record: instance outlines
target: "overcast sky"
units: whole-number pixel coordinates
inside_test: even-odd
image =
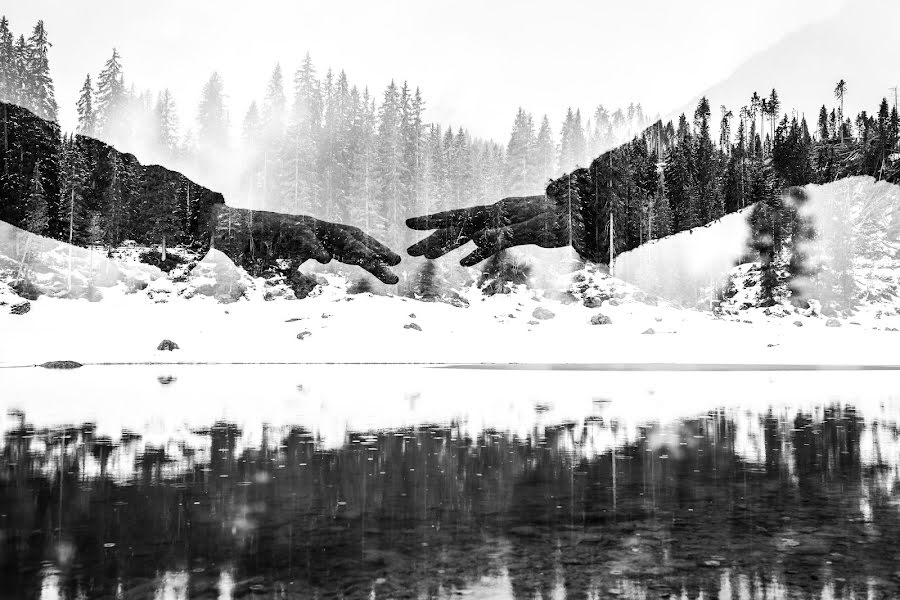
[[[3,7],[15,32],[28,32],[38,18],[43,18],[54,45],[50,59],[64,128],[73,126],[75,99],[86,72],[97,75],[115,45],[121,53],[128,82],[155,91],[168,87],[174,92],[182,120],[192,120],[202,84],[214,69],[223,75],[234,121],[240,121],[251,99],[260,99],[272,68],[278,60],[290,75],[308,50],[322,74],[329,67],[346,70],[352,82],[381,91],[389,79],[406,80],[424,91],[429,121],[466,126],[474,135],[506,140],[518,105],[538,115],[548,113],[556,130],[568,105],[589,111],[599,103],[614,107],[640,101],[650,114],[666,113],[725,77],[746,59],[803,25],[836,14],[842,0],[756,0],[752,3],[720,0],[534,1],[487,2],[483,0],[279,1],[258,2],[158,0],[140,3],[117,0],[18,0]]]

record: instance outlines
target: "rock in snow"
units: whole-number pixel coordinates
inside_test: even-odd
[[[590,321],[592,325],[602,325],[611,324],[612,322],[611,318],[601,313],[592,316]]]
[[[642,332],[642,334],[647,335],[652,335],[656,333],[654,329],[653,328],[649,328]]]
[[[544,320],[551,319],[555,317],[555,313],[545,308],[541,307],[537,307],[532,314],[533,317],[540,320]]]
[[[54,369],[72,369],[79,368],[83,366],[81,363],[75,361],[67,360],[62,360],[58,361],[52,361],[46,362],[38,366],[45,368]]]
[[[404,329],[410,329],[420,331],[422,331],[422,329],[418,324],[414,323],[409,323],[411,324],[403,325]]]
[[[175,342],[168,339],[163,339],[157,347],[157,351],[172,351],[180,348]]]
[[[23,315],[29,312],[31,308],[30,302],[26,300],[20,303],[11,306],[10,313],[14,315]]]
[[[838,319],[834,318],[829,318],[826,322],[826,327],[841,327],[841,323]]]
[[[303,331],[297,334],[297,339],[302,340],[311,335],[312,335],[310,331]]]

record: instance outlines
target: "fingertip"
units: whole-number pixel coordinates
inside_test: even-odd
[[[396,274],[392,273],[386,273],[381,280],[382,282],[389,285],[393,285],[399,283],[399,278]]]

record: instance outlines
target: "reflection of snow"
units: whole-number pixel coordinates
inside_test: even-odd
[[[880,465],[884,487],[899,479],[900,451],[896,433],[900,416],[900,374],[891,372],[747,373],[496,372],[406,367],[350,367],[242,366],[164,367],[178,379],[166,386],[157,382],[158,366],[88,367],[66,373],[16,369],[3,371],[5,393],[0,418],[0,436],[20,426],[21,414],[37,430],[91,422],[96,426],[95,436],[107,436],[115,445],[107,464],[108,475],[120,481],[134,476],[137,462],[147,449],[174,460],[153,465],[161,477],[173,476],[189,466],[211,463],[210,436],[203,432],[218,422],[234,423],[242,430],[235,452],[266,447],[274,454],[292,426],[307,430],[321,449],[336,449],[347,443],[351,432],[383,431],[429,425],[453,425],[457,436],[477,441],[488,436],[539,442],[546,428],[571,423],[567,433],[553,437],[559,451],[577,458],[599,456],[646,438],[650,450],[674,454],[704,437],[716,445],[733,438],[733,453],[750,465],[761,465],[772,450],[786,462],[792,455],[790,444],[794,417],[802,412],[819,424],[827,418],[823,405],[839,409],[852,406],[861,419],[860,458],[863,465]],[[64,458],[59,445],[48,456],[38,435],[30,445],[30,453],[48,457],[43,469],[52,474]],[[684,437],[679,424],[686,419],[699,419],[703,430]],[[97,457],[84,457],[84,476],[91,477],[101,472]],[[773,428],[773,448],[766,448],[766,420]],[[142,436],[119,444],[127,432]],[[734,429],[719,431],[720,418]],[[71,442],[65,460],[73,460]],[[58,399],[61,388],[66,390],[66,400]]]

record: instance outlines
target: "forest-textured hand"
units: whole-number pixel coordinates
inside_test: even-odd
[[[409,255],[435,259],[471,241],[476,245],[476,249],[461,259],[460,265],[472,266],[507,248],[531,244],[546,248],[557,248],[571,245],[583,259],[596,261],[600,260],[597,241],[603,236],[603,232],[593,231],[598,205],[584,200],[588,184],[586,171],[582,169],[549,184],[546,195],[506,198],[493,204],[453,210],[407,219],[407,226],[416,230],[436,230],[429,236],[408,248]],[[597,235],[586,236],[587,230]]]
[[[214,244],[240,256],[242,262],[268,264],[280,259],[290,261],[297,265],[311,258],[325,265],[333,259],[348,265],[361,267],[386,284],[396,284],[400,279],[388,267],[398,265],[402,258],[384,245],[357,227],[323,221],[307,216],[295,216],[263,211],[252,211],[229,208],[219,204],[216,219]]]

